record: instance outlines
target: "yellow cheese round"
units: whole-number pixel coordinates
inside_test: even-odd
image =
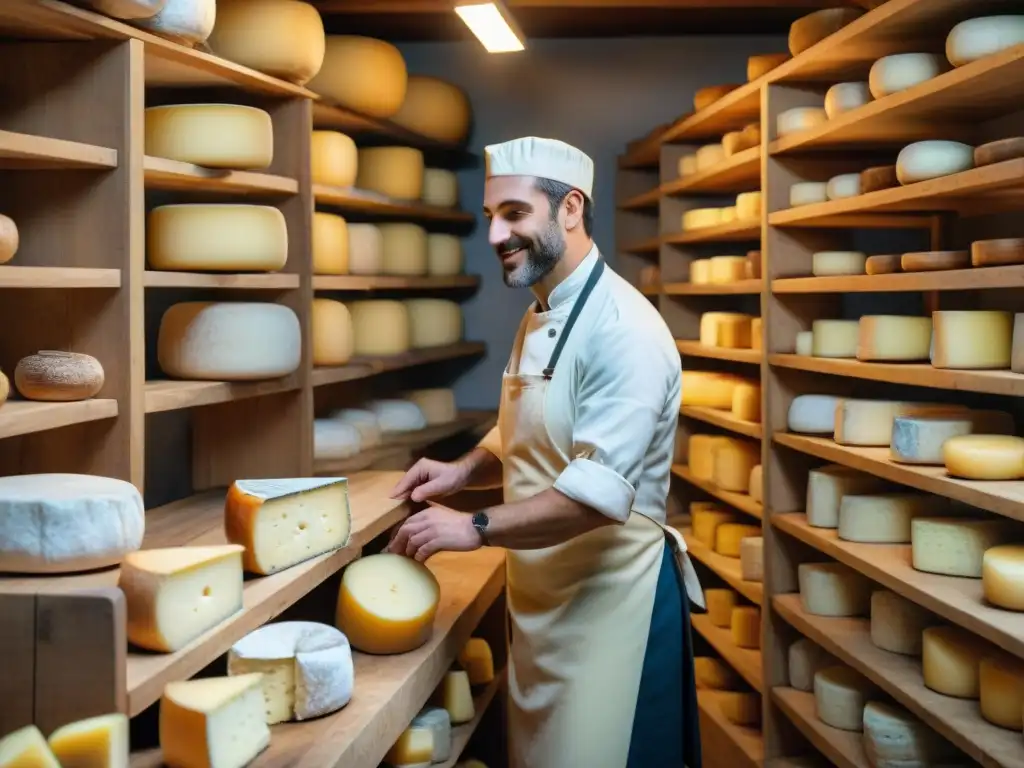
[[[352,319],[349,311],[343,303],[331,299],[315,298],[312,303],[312,332],[313,350],[312,357],[314,366],[334,366],[346,364],[352,357],[354,346],[354,340]]]
[[[696,478],[704,480],[712,480],[714,472],[714,452],[718,446],[726,443],[730,439],[720,435],[704,435],[697,434],[689,436],[687,455],[689,469]],[[708,541],[709,546],[714,542]]]
[[[722,716],[733,724],[749,728],[756,728],[760,722],[762,708],[761,695],[755,692],[735,692],[731,691],[718,694]]]
[[[915,361],[928,359],[932,336],[932,318],[923,317],[885,315],[864,315],[859,322],[856,358],[862,361]]]
[[[986,435],[972,434],[954,437],[946,441],[942,447],[943,457],[946,468],[950,475],[969,480],[999,480],[1003,481],[1024,479],[1024,438],[1004,435]]]
[[[728,373],[682,370],[682,396],[681,405],[707,407],[726,410],[732,408],[734,392],[739,383],[744,381],[736,376]]]
[[[427,237],[427,273],[432,276],[453,276],[463,273],[464,255],[461,239],[456,236],[442,233],[429,233]]]
[[[790,53],[774,53],[770,54],[761,54],[748,57],[747,66],[747,73],[748,83],[756,80],[787,61],[791,58]]]
[[[389,356],[407,352],[410,346],[409,315],[404,302],[389,300],[364,300],[353,302],[349,305],[354,331],[354,353],[359,356]]]
[[[351,187],[356,183],[359,155],[354,141],[347,135],[334,131],[313,131],[310,150],[311,158],[311,171],[313,183],[341,187]]]
[[[731,633],[733,641],[739,648],[751,649],[755,650],[760,648],[761,622],[760,610],[756,607],[750,606],[739,606],[733,609],[731,616]]]
[[[710,169],[721,163],[726,159],[726,155],[724,147],[720,144],[711,144],[700,147],[696,152],[696,168],[699,173]]]
[[[761,191],[752,191],[738,194],[736,200],[737,219],[746,220],[760,218],[763,208],[763,200]]]
[[[350,564],[343,573],[337,604],[336,624],[348,638],[352,647],[365,653],[380,654],[397,654],[409,652],[421,646],[430,639],[440,597],[440,587],[435,576],[423,564],[402,555],[384,553],[363,557]]]
[[[737,595],[733,590],[724,588],[705,589],[705,599],[709,620],[714,626],[722,628],[730,628],[732,612],[737,603]]]
[[[825,39],[864,14],[865,10],[858,8],[826,8],[809,14],[798,19],[791,24],[788,37],[788,45],[792,55],[796,56]]]
[[[747,260],[745,256],[735,256],[726,255],[711,257],[710,262],[710,284],[726,284],[736,282],[745,278]]]
[[[721,524],[716,528],[714,549],[716,553],[726,557],[739,558],[742,539],[761,536],[761,526],[730,522]],[[749,472],[747,478],[749,482]]]
[[[829,358],[850,359],[856,357],[858,337],[858,321],[852,320],[825,319],[812,321],[812,356]]]
[[[1012,356],[1013,315],[1009,312],[997,311],[941,310],[932,313],[934,341],[932,365],[937,368],[960,369],[1006,369],[1010,367]]]
[[[0,213],[0,264],[8,263],[13,258],[17,251],[19,246],[19,235],[17,226],[12,219]]]
[[[288,254],[288,232],[283,214],[277,207],[242,204],[182,204],[161,206],[151,210],[147,222],[147,259],[149,267],[154,270],[231,272],[252,271],[275,271],[284,267]]]
[[[979,695],[979,667],[981,658],[992,649],[985,641],[964,629],[954,626],[937,626],[925,629],[922,634],[922,667],[924,684],[929,688],[944,695],[968,699],[977,699]]]
[[[272,165],[274,145],[272,119],[266,111],[246,106],[231,104],[189,104],[148,108],[145,112],[145,151],[147,155],[179,161],[212,168],[240,169],[263,169]]]
[[[351,223],[347,226],[349,239],[349,272],[354,275],[369,276],[383,274],[383,235],[378,225],[369,223]]]
[[[742,493],[747,493],[749,489],[748,485],[751,470],[760,462],[760,444],[729,438],[728,441],[718,444],[714,449],[712,482],[718,487],[724,490]],[[734,556],[738,556],[738,549]]]
[[[739,518],[736,514],[713,506],[697,509],[691,504],[692,531],[695,538],[708,546],[713,548],[716,540],[718,528],[722,525],[737,522]]]
[[[346,220],[339,215],[317,211],[313,215],[312,244],[313,273],[319,275],[343,275],[348,273],[349,263],[349,232]]]
[[[1009,610],[1024,611],[1024,544],[1006,544],[994,546],[984,551],[982,562],[982,581],[985,600],[998,607]]]
[[[448,208],[455,207],[458,203],[458,184],[456,174],[450,170],[435,168],[425,168],[423,182],[422,201],[428,204]]]
[[[385,223],[378,225],[383,240],[382,257],[382,273],[387,275],[406,276],[419,276],[427,274],[427,233],[420,225],[404,223]]]
[[[761,388],[759,384],[740,382],[734,387],[731,409],[733,416],[741,420],[753,422],[760,422],[761,416]]]
[[[428,426],[449,423],[458,419],[458,412],[454,390],[447,388],[428,388],[409,391],[404,394],[404,398],[418,406],[424,415]]]
[[[863,252],[855,251],[822,251],[812,254],[812,275],[817,276],[840,276],[865,274],[865,264],[868,257]]]
[[[424,298],[405,301],[408,313],[410,346],[414,349],[449,345],[459,342],[462,336],[462,312],[460,306],[455,302],[443,299]]]
[[[422,197],[424,178],[424,161],[422,151],[408,147],[375,147],[360,149],[358,153],[358,171],[356,184],[359,188],[379,193],[398,200],[418,200]]]
[[[319,72],[324,62],[325,48],[325,32],[319,12],[309,3],[292,0],[217,0],[216,23],[208,42],[212,50],[219,56],[272,76],[301,85],[306,83]]]
[[[711,657],[694,657],[694,674],[695,684],[698,689],[723,690],[735,689],[741,685],[741,678],[731,667],[719,659]]]
[[[418,75],[408,76],[406,93],[400,108],[391,118],[393,122],[411,131],[441,142],[460,143],[468,136],[471,119],[471,109],[469,99],[461,89],[450,83],[437,78]]]
[[[695,285],[704,284],[710,284],[711,280],[711,259],[698,259],[690,262],[690,282]]]
[[[1024,661],[1012,655],[1000,652],[995,653],[982,659],[979,666],[979,700],[981,716],[987,721],[995,725],[1019,732],[1024,724],[1022,713],[1024,709]]]
[[[376,118],[390,118],[398,112],[406,96],[408,81],[406,64],[400,51],[393,45],[384,41],[362,36],[327,35],[323,64],[317,75],[309,81],[308,88],[342,106]]]

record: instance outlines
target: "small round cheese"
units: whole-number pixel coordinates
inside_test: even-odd
[[[901,262],[902,256],[898,254],[871,255],[865,262],[865,274],[872,275],[896,273],[901,271]]]
[[[407,276],[421,276],[427,273],[428,261],[426,229],[417,224],[402,222],[398,223],[383,223],[378,225],[383,238],[382,257],[383,255],[382,273],[386,275]]]
[[[850,359],[856,357],[859,329],[859,324],[857,320],[816,319],[812,324],[812,356],[829,358]]]
[[[265,272],[281,270],[286,263],[288,255],[288,232],[286,222],[281,210],[273,206],[241,204],[199,203],[158,206],[150,211],[147,222],[147,259],[150,269],[172,271],[241,272],[248,271]]]
[[[970,480],[1001,480],[1005,481],[1024,479],[1024,438],[1013,436],[972,434],[954,437],[946,441],[942,448],[944,465],[951,476]]]
[[[348,273],[350,241],[348,226],[344,218],[335,214],[315,211],[313,215],[312,244],[313,273],[319,275],[343,275]]]
[[[979,668],[981,659],[990,649],[989,644],[965,629],[955,626],[936,626],[925,629],[922,634],[922,671],[925,686],[943,695],[976,700],[979,696]]]
[[[399,109],[391,118],[392,122],[414,132],[440,142],[461,143],[468,137],[471,120],[471,108],[469,100],[464,91],[452,83],[433,77],[412,74],[408,79],[405,96]]]
[[[1012,655],[1000,652],[994,652],[981,660],[979,667],[979,702],[981,715],[985,720],[998,726],[1020,732],[1024,723],[1022,712],[1024,708],[1024,661]]]
[[[349,272],[354,275],[378,275],[383,273],[383,235],[379,226],[371,223],[351,223],[347,226],[349,242]]]
[[[947,58],[952,65],[958,67],[1007,49],[1024,42],[1024,15],[998,15],[975,18],[963,21],[953,27],[946,39],[945,49]]]
[[[897,157],[896,172],[899,182],[905,185],[959,173],[973,168],[973,147],[956,141],[928,140],[910,144],[902,150]]]
[[[312,131],[310,152],[312,183],[341,187],[352,187],[356,182],[358,167],[358,152],[355,142],[348,136],[336,131]]]
[[[826,202],[828,198],[827,192],[828,188],[827,182],[799,182],[791,186],[789,196],[790,207],[794,207],[811,204]]]
[[[354,336],[350,312],[342,302],[323,298],[314,298],[312,304],[312,340],[313,344],[312,361],[314,366],[334,366],[346,364],[352,357],[354,346]]]
[[[1007,610],[1024,611],[1024,544],[1002,544],[985,549],[982,560],[982,582],[985,600],[993,605]]]
[[[362,189],[379,193],[398,200],[419,200],[422,195],[424,179],[424,161],[422,151],[409,147],[374,147],[358,149],[358,171],[356,185]]]
[[[25,573],[64,573],[108,567],[119,563],[125,554],[141,547],[145,527],[143,498],[133,484],[117,479],[91,475],[67,474],[27,474],[0,477],[0,572]]]
[[[949,69],[947,62],[940,54],[928,53],[902,53],[883,57],[874,63],[869,74],[869,86],[872,96],[877,99],[905,90],[935,77]]]
[[[435,168],[424,168],[424,175],[422,197],[424,203],[441,207],[450,208],[455,207],[458,203],[458,183],[456,174],[450,170]]]
[[[405,398],[416,405],[424,415],[427,426],[449,423],[457,419],[458,413],[454,391],[448,388],[428,388],[409,391],[404,394]]]
[[[792,432],[808,434],[833,434],[835,429],[835,415],[837,405],[841,402],[840,398],[828,395],[805,394],[796,396],[790,405],[787,418],[788,428]]]
[[[5,264],[11,260],[17,252],[19,245],[19,235],[17,226],[13,220],[7,216],[0,214],[0,264]]]
[[[777,137],[783,137],[787,135],[811,129],[828,121],[828,116],[824,108],[814,107],[799,107],[784,111],[777,116]]]
[[[853,173],[838,175],[830,179],[827,185],[826,194],[829,200],[835,200],[858,196],[861,194],[860,179],[860,173]]]
[[[234,104],[191,104],[155,107],[145,109],[145,153],[151,156],[180,161],[211,168],[240,169],[264,169],[272,164],[274,143],[271,117],[265,110]]]
[[[213,31],[217,17],[216,0],[167,0],[162,9],[156,15],[136,20],[135,24],[155,34],[187,47],[192,47],[205,42]]]
[[[318,73],[307,84],[309,89],[341,105],[374,118],[390,118],[398,112],[405,98],[408,85],[408,74],[405,61],[399,49],[388,42],[363,36],[341,35],[327,35],[323,63]]]
[[[802,331],[797,334],[795,341],[795,354],[803,356],[811,356],[813,352],[813,331]]]
[[[405,304],[408,312],[410,346],[414,349],[449,345],[457,343],[462,337],[462,311],[458,304],[450,300],[427,298],[406,300]]]
[[[852,668],[844,665],[836,665],[819,670],[815,675],[814,680],[815,705],[817,716],[822,722],[835,728],[847,731],[861,731],[863,727],[863,710],[865,705],[876,692],[876,687],[860,673]]]
[[[921,652],[923,630],[935,621],[933,615],[920,606],[890,591],[881,589],[873,592],[871,598],[870,621],[870,634],[873,645],[889,652],[913,656],[920,656]]]
[[[864,269],[867,257],[863,252],[855,251],[823,251],[812,254],[812,275],[817,276],[834,276],[857,275],[865,274]]]
[[[870,102],[872,98],[868,83],[864,82],[845,82],[834,85],[826,92],[824,106],[827,117],[831,120],[843,113],[853,110]]]
[[[102,389],[105,379],[104,369],[97,359],[85,354],[47,350],[22,358],[15,367],[14,382],[20,395],[28,400],[62,402],[86,400],[96,395]]]
[[[403,302],[392,300],[362,300],[353,302],[349,305],[354,331],[354,351],[357,356],[388,356],[400,354],[408,351],[410,344],[410,323],[408,310]]]
[[[361,447],[365,449],[375,447],[382,443],[382,432],[378,418],[372,411],[362,409],[346,408],[331,412],[329,419],[353,426],[359,433]]]
[[[434,276],[454,276],[462,273],[464,262],[464,253],[461,239],[456,236],[442,233],[429,233],[427,237],[427,274]]]
[[[314,445],[314,459],[318,461],[337,461],[347,459],[357,455],[362,448],[359,431],[355,426],[332,419],[314,419],[313,427]]]
[[[379,425],[384,435],[420,430],[427,426],[426,416],[416,403],[397,399],[382,399],[373,401],[367,404],[367,409],[376,416]]]
[[[336,624],[348,638],[352,647],[365,653],[380,654],[402,654],[418,648],[430,639],[440,597],[440,586],[436,578],[425,565],[403,555],[383,553],[363,557],[350,564],[343,573],[337,606]]]

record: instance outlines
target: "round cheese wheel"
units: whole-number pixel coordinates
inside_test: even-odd
[[[410,346],[415,349],[455,344],[462,339],[462,310],[456,302],[442,299],[422,298],[405,301],[408,312]]]
[[[89,570],[117,565],[125,555],[141,547],[145,526],[145,514],[143,500],[137,488],[129,482],[101,476],[73,474],[28,474],[0,477],[0,572],[51,574]]]
[[[337,606],[336,623],[356,650],[374,654],[397,654],[409,652],[421,646],[430,639],[440,597],[440,587],[434,574],[418,561],[400,554],[383,553],[359,558],[346,567],[342,577]]]
[[[398,112],[405,98],[408,82],[406,63],[400,51],[393,45],[384,41],[362,36],[327,35],[323,64],[317,75],[307,83],[310,89],[342,106],[376,118],[389,118]]]
[[[249,169],[262,169],[270,166],[273,159],[273,129],[270,115],[266,111],[242,105],[228,104],[190,104],[155,107],[145,110],[145,151],[147,155],[175,160],[212,168]]]
[[[416,224],[403,223],[385,223],[378,225],[383,238],[382,261],[382,273],[387,275],[418,276],[427,274],[428,257],[427,252],[427,234],[424,228]]]
[[[218,0],[216,24],[209,40],[210,47],[219,56],[272,76],[301,85],[306,83],[319,72],[324,62],[325,50],[325,31],[319,12],[310,3],[293,0]]]
[[[8,399],[10,392],[10,383],[7,377],[1,369],[0,372],[0,406]]]
[[[829,119],[835,119],[838,115],[850,111],[870,102],[872,98],[868,83],[864,82],[845,82],[834,85],[826,92],[824,106],[826,114]]]
[[[900,272],[902,256],[898,254],[888,254],[884,255],[875,255],[868,257],[865,263],[865,272],[869,275],[887,274]]]
[[[942,446],[944,463],[949,474],[955,477],[971,480],[1015,480],[1024,479],[1024,438],[1004,435],[986,435],[973,434],[954,437],[946,441]]]
[[[747,251],[746,257],[747,261],[746,276],[749,279],[761,279],[762,275],[762,254],[760,250]]]
[[[408,352],[410,345],[410,322],[408,310],[403,302],[391,300],[363,300],[353,302],[349,305],[354,331],[354,351],[357,356],[390,356]]]
[[[979,696],[979,662],[989,647],[985,641],[959,626],[935,626],[924,629],[922,633],[922,675],[925,686],[947,696],[976,700]]]
[[[857,8],[827,8],[809,14],[793,22],[790,27],[788,38],[788,44],[791,55],[796,56],[834,33],[864,14],[864,10]]]
[[[693,100],[695,111],[698,112],[708,107],[729,93],[740,87],[739,84],[724,84],[722,85],[710,86],[699,89],[695,94]]]
[[[312,361],[314,366],[336,366],[346,364],[352,358],[354,347],[354,338],[352,321],[349,309],[341,302],[324,298],[314,298],[312,304],[312,340],[313,344]]]
[[[155,15],[134,21],[136,25],[149,30],[155,34],[188,47],[194,46],[206,41],[213,30],[217,16],[216,0],[166,0],[162,9]]]
[[[1012,655],[1000,652],[996,652],[982,659],[979,666],[979,703],[981,715],[985,720],[998,726],[1020,732],[1024,723],[1022,716],[1024,709],[1024,661]]]
[[[905,272],[940,271],[970,267],[970,254],[966,251],[933,251],[931,252],[916,252],[903,254],[901,260],[901,269]]]
[[[790,53],[773,53],[769,54],[754,55],[748,58],[747,69],[747,77],[749,83],[760,78],[787,61],[791,58]]]
[[[391,118],[393,122],[409,130],[440,142],[461,143],[468,137],[471,120],[471,107],[467,95],[458,87],[441,79],[419,75],[408,76],[406,93],[400,108]]]
[[[404,400],[392,399],[374,400],[367,404],[367,409],[377,417],[378,423],[383,434],[392,434],[419,430],[426,427],[427,421],[423,412],[415,403]]]
[[[781,137],[811,129],[828,121],[828,117],[824,108],[814,107],[800,107],[784,111],[779,114],[777,120],[777,135]]]
[[[940,54],[928,53],[902,53],[883,57],[875,62],[869,71],[869,86],[872,96],[877,99],[905,90],[933,78],[949,69],[948,64]]]
[[[442,233],[430,233],[427,237],[427,274],[434,276],[452,276],[461,274],[463,270],[464,254],[461,239],[456,236]]]
[[[315,211],[313,216],[312,245],[313,273],[319,275],[343,275],[348,273],[350,240],[347,222],[343,217],[335,214]]]
[[[741,148],[745,149],[754,147],[760,145],[761,141],[760,123],[752,123],[744,127],[741,132]]]
[[[350,223],[348,227],[349,239],[349,272],[354,275],[378,275],[383,273],[383,235],[379,226],[375,224],[363,223]]]
[[[726,155],[724,147],[720,144],[711,144],[700,147],[695,154],[697,172],[702,172],[710,169],[721,163],[726,159]]]
[[[330,414],[329,418],[355,427],[359,433],[361,445],[364,449],[379,446],[382,441],[382,431],[377,417],[373,412],[363,409],[349,409],[336,410]]]
[[[954,26],[947,37],[945,47],[946,55],[950,63],[958,67],[1007,49],[1024,42],[1024,15],[999,15],[982,17],[966,20]]]
[[[310,150],[312,183],[341,187],[351,187],[356,183],[358,164],[358,152],[354,141],[347,135],[334,131],[313,131]]]
[[[982,583],[985,600],[996,607],[1019,612],[1024,610],[1024,544],[1006,544],[988,548],[984,551],[982,563]]]
[[[811,204],[826,202],[828,198],[827,193],[829,185],[825,182],[802,182],[791,185],[790,189],[790,206],[794,207]]]
[[[812,275],[817,276],[830,276],[861,275],[865,273],[866,253],[855,251],[823,251],[812,254]]]
[[[361,449],[360,433],[355,426],[331,419],[315,419],[313,423],[314,447],[314,459],[320,461],[334,461],[348,459],[358,454]]]
[[[375,192],[399,200],[419,200],[422,195],[424,179],[424,159],[421,151],[410,147],[376,147],[358,149],[358,171],[356,184],[359,188]]]
[[[301,362],[302,334],[297,316],[288,306],[266,302],[183,302],[171,306],[162,317],[158,335],[157,354],[159,365],[166,375],[181,379],[237,381],[269,379],[288,375],[297,370]]]
[[[1024,138],[1018,137],[1014,137],[987,143],[974,149],[974,165],[980,167],[1019,158],[1024,157]]]
[[[161,206],[151,210],[147,222],[147,260],[150,268],[156,270],[230,272],[253,271],[276,271],[284,267],[288,254],[288,232],[284,216],[278,208],[271,206],[211,203],[207,204],[181,204]]]
[[[934,140],[913,143],[904,148],[898,155],[896,166],[896,172],[899,182],[905,185],[966,171],[973,167],[973,148],[961,142]]]
[[[861,193],[866,194],[872,192],[895,187],[899,185],[899,181],[897,177],[896,166],[879,166],[868,168],[861,172],[860,179]]]
[[[730,157],[740,151],[742,138],[742,134],[739,130],[727,132],[722,138],[721,144],[726,157]]]
[[[450,170],[434,168],[425,168],[424,173],[422,198],[425,203],[441,207],[450,208],[455,207],[458,203],[458,184],[456,174]]]
[[[977,241],[971,245],[971,264],[975,267],[981,267],[1020,264],[1024,262],[1024,238],[1004,238],[1000,239]]]
[[[841,174],[831,178],[827,185],[826,194],[829,200],[835,200],[857,196],[861,193],[859,173],[852,173],[848,174]]]
[[[15,388],[27,400],[63,402],[85,400],[94,396],[102,389],[105,379],[104,369],[96,358],[85,354],[45,350],[21,359],[15,368],[14,377]]]
[[[164,7],[166,0],[86,0],[86,4],[99,12],[117,19],[127,20],[148,18],[154,15]]]
[[[458,411],[454,391],[448,388],[430,388],[409,391],[405,393],[404,397],[419,408],[426,420],[426,425],[430,426],[452,422],[458,417]]]
[[[813,331],[802,331],[797,333],[795,341],[795,354],[803,356],[811,356],[813,351]]]
[[[17,251],[19,246],[19,233],[14,220],[0,213],[0,264],[8,263],[13,258]]]

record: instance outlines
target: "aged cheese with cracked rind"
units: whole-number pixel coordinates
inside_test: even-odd
[[[869,85],[872,96],[877,99],[905,90],[931,79],[948,70],[949,66],[941,54],[929,53],[898,53],[879,58],[872,66],[869,75]]]
[[[399,111],[406,96],[408,85],[408,74],[404,58],[398,48],[387,42],[367,37],[348,35],[327,35],[325,42],[325,53],[320,71],[306,84],[309,89],[343,106],[375,118],[390,118]]]
[[[717,588],[705,590],[708,617],[713,626],[730,629],[732,612],[738,601],[737,595],[733,590],[724,588]]]
[[[817,276],[835,276],[858,275],[864,274],[864,267],[867,257],[863,252],[855,251],[823,251],[812,254],[812,275]]]
[[[839,516],[842,499],[847,495],[876,493],[885,487],[885,481],[842,465],[831,464],[814,469],[808,473],[806,501],[806,515],[809,526],[823,528],[837,528],[839,524]]]
[[[969,251],[926,251],[906,253],[901,256],[901,268],[903,272],[943,271],[971,267]]]
[[[912,564],[916,570],[944,575],[980,579],[983,574],[982,562],[984,552],[989,548],[1005,542],[1014,536],[1017,524],[1010,520],[960,519],[937,517],[917,517],[912,522]]]
[[[719,489],[747,494],[750,472],[760,462],[760,444],[731,438],[716,445],[714,449],[712,481]]]
[[[803,637],[789,645],[787,653],[788,661],[788,677],[790,686],[798,690],[806,692],[814,692],[814,678],[818,671],[835,664],[836,660],[825,650],[806,637]]]
[[[760,649],[761,621],[760,611],[757,607],[749,606],[737,606],[732,611],[730,628],[732,640],[737,647],[747,649]]]
[[[312,304],[312,361],[314,366],[336,366],[346,364],[352,357],[354,346],[354,335],[351,316],[348,309],[342,302],[323,298],[314,298]]]
[[[856,359],[863,361],[916,361],[929,359],[932,337],[932,318],[889,315],[867,315],[860,318],[858,329],[858,338],[856,350]]]
[[[128,768],[130,763],[129,748],[129,720],[123,712],[95,716],[65,724],[54,731],[48,738],[48,743],[53,755],[61,765],[67,768],[89,768],[93,766],[105,768]],[[0,765],[10,766],[0,756]],[[0,754],[4,751],[0,743]],[[27,764],[21,768],[30,768]]]
[[[862,616],[868,614],[870,603],[871,582],[859,573],[845,565],[837,562],[825,562],[823,563],[803,563],[798,566],[798,580],[802,606],[806,612],[814,615],[840,617]]]
[[[390,356],[408,352],[410,345],[409,315],[405,304],[400,301],[380,299],[382,300],[362,300],[353,302],[348,305],[352,318],[355,342],[354,351],[357,356]]]
[[[906,185],[963,172],[973,167],[973,147],[960,142],[939,140],[927,140],[913,143],[901,150],[897,158],[896,167],[897,178],[901,184]]]
[[[982,560],[982,583],[985,600],[995,606],[1008,610],[1024,612],[1024,544],[999,544],[985,550]]]
[[[330,213],[315,211],[313,215],[312,238],[312,249],[313,271],[315,275],[347,275],[349,271],[350,236],[347,222],[343,217]]]
[[[890,703],[878,701],[869,701],[863,707],[863,737],[864,751],[872,768],[909,768],[913,766],[947,766],[962,765],[968,760],[961,752],[903,707]]]
[[[441,207],[452,208],[458,204],[458,195],[459,191],[457,177],[453,171],[437,168],[424,168],[424,175],[422,197],[424,203]]]
[[[812,326],[812,356],[819,357],[845,359],[851,359],[856,356],[858,339],[858,321],[852,320],[823,319],[813,321]]]
[[[778,116],[776,128],[777,136],[781,138],[788,135],[811,129],[826,122],[828,117],[824,108],[820,107],[798,107],[781,112]]]
[[[411,348],[417,349],[450,345],[460,341],[463,333],[463,320],[461,307],[458,303],[445,299],[422,298],[405,300],[409,324],[409,342]]]
[[[899,416],[894,419],[890,449],[891,460],[902,463],[939,466],[943,464],[943,447],[946,441],[952,438],[977,432],[1000,434],[1011,434],[1014,430],[1014,420],[1011,414],[998,411],[967,411],[962,414],[913,416]]]
[[[820,669],[814,676],[814,687],[816,712],[820,720],[827,725],[846,731],[861,731],[863,727],[863,710],[865,705],[877,691],[876,686],[859,672],[850,667],[841,664]]]
[[[410,147],[391,146],[389,147],[365,147],[358,150],[358,167],[356,183],[359,188],[378,193],[397,200],[410,201],[418,200],[422,197],[425,170],[423,154],[420,150]]]
[[[712,480],[714,475],[714,453],[718,446],[726,443],[731,439],[720,435],[704,435],[696,434],[689,437],[687,451],[688,465],[690,470],[696,478],[703,480]]]
[[[796,56],[838,31],[865,13],[864,9],[848,8],[828,8],[813,12],[796,20],[791,24],[788,36],[788,44],[791,55]]]
[[[740,546],[741,575],[744,580],[758,582],[763,582],[763,538],[759,536],[752,536],[741,539]]]
[[[761,526],[730,522],[719,525],[715,531],[715,553],[728,557],[740,558],[740,550],[742,539],[759,536],[761,532]]]
[[[236,169],[266,169],[273,161],[273,129],[270,114],[263,110],[238,104],[183,104],[149,108],[145,110],[145,153],[150,156],[165,158],[211,168]]]
[[[932,365],[937,368],[960,369],[1005,369],[1010,367],[1012,356],[1013,315],[1009,312],[980,310],[976,311],[941,310],[933,312],[934,352],[932,356]]]
[[[797,334],[795,342],[795,354],[803,356],[811,356],[813,351],[813,331],[802,331]]]
[[[276,271],[282,269],[287,261],[289,240],[286,222],[281,210],[273,206],[241,204],[179,204],[159,206],[151,210],[147,219],[147,261],[150,269],[174,271],[253,272]]]
[[[922,672],[925,686],[939,693],[958,698],[979,699],[979,668],[981,659],[992,651],[993,647],[986,641],[960,626],[931,626],[922,632]]]
[[[822,203],[827,201],[827,182],[800,182],[790,186],[789,199],[790,207],[794,207],[812,204]]]
[[[1017,657],[1007,653],[994,651],[979,662],[979,704],[982,717],[987,721],[998,726],[1020,732],[1024,723],[1022,712],[1024,708],[1024,661]]]
[[[311,160],[311,174],[313,183],[345,188],[354,186],[357,180],[359,157],[357,147],[352,138],[337,131],[323,130],[314,130],[311,136],[310,156]]]
[[[872,592],[870,614],[870,634],[873,645],[889,652],[912,656],[920,656],[921,652],[923,630],[937,621],[932,614],[917,604],[891,591],[880,589]]]
[[[732,667],[719,659],[711,657],[699,657],[694,657],[694,675],[696,687],[700,689],[721,690],[731,690],[739,687],[742,683],[740,676]]]
[[[408,130],[439,142],[458,144],[465,140],[469,132],[472,114],[470,102],[465,92],[457,86],[439,78],[420,75],[408,75],[405,95],[397,112],[390,118],[392,122]]]
[[[842,399],[829,395],[806,394],[795,397],[790,406],[787,419],[788,429],[793,432],[807,434],[833,434],[835,430],[836,416],[836,409]]]
[[[971,434],[951,438],[944,443],[942,448],[944,465],[951,476],[970,480],[1015,480],[1024,479],[1024,438],[1008,435]]]
[[[1007,49],[1024,42],[1024,15],[1000,15],[980,17],[966,20],[954,26],[947,36],[945,46],[946,56],[953,66],[958,67]]]
[[[723,692],[718,695],[722,715],[731,723],[750,728],[756,727],[760,723],[762,705],[760,694],[753,692]]]
[[[863,543],[890,544],[905,544],[911,542],[911,521],[916,516],[932,513],[945,506],[943,498],[917,493],[890,493],[870,495],[852,494],[842,496],[839,512],[838,535],[840,539]]]
[[[836,200],[853,197],[857,196],[861,194],[859,173],[848,173],[838,175],[833,177],[829,180],[827,185],[826,194],[829,200]]]
[[[867,82],[843,82],[831,86],[825,95],[824,109],[829,119],[832,120],[844,113],[869,103],[873,99]]]

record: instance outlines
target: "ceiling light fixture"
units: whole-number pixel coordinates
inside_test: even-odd
[[[525,49],[524,38],[514,19],[500,0],[493,0],[489,2],[458,2],[455,7],[455,11],[461,19],[489,53],[501,53],[521,51]]]

